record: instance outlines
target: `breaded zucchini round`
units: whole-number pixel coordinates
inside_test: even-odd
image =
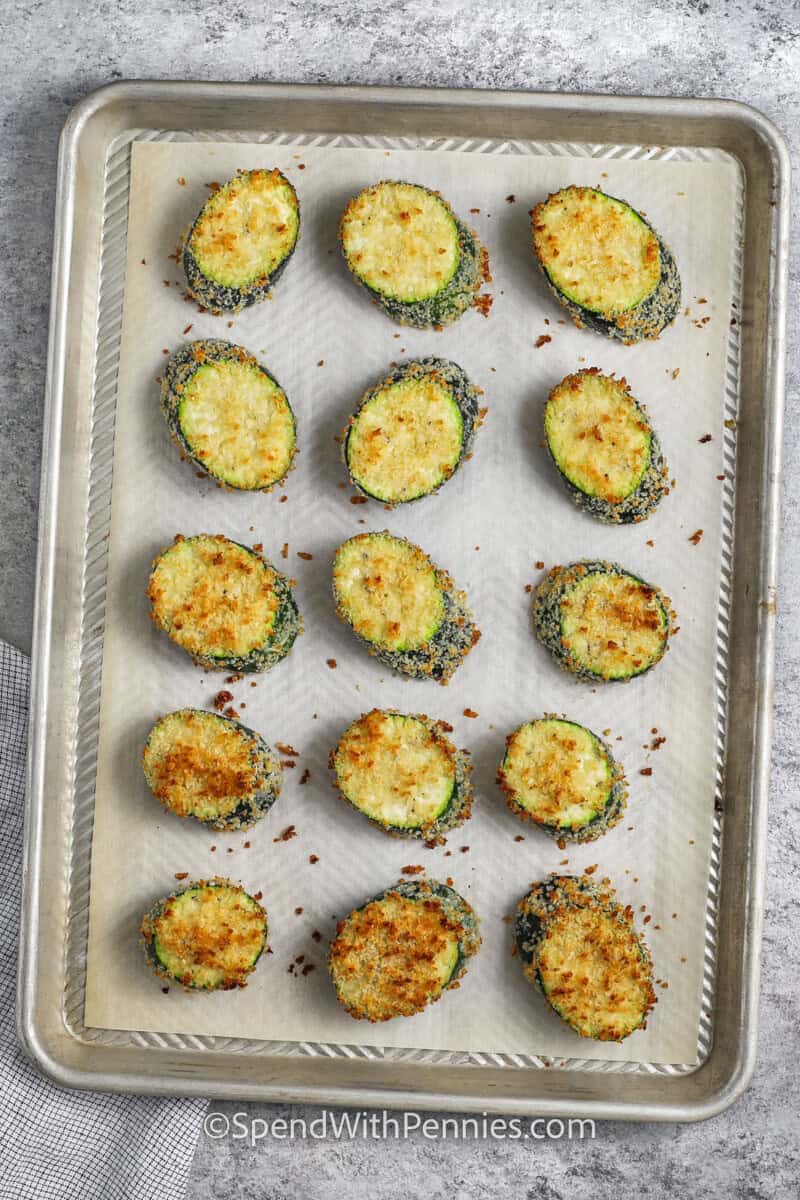
[[[402,324],[423,328],[448,325],[473,305],[484,276],[486,254],[473,230],[468,229],[456,216],[447,202],[437,193],[422,186],[399,181],[382,181],[365,189],[349,201],[339,224],[340,243],[348,269],[392,319]]]
[[[213,830],[234,831],[247,829],[268,812],[279,795],[282,781],[282,769],[278,758],[260,735],[237,721],[219,714],[197,709],[183,709],[165,715],[153,726],[144,748],[142,760],[145,777],[152,793],[167,809],[180,817],[193,817]]]
[[[540,989],[552,1009],[581,1036],[603,1041],[620,1041],[646,1025],[646,1018],[656,1003],[650,952],[634,927],[632,909],[615,902],[613,889],[595,886],[586,876],[554,875],[535,885],[517,907],[515,930],[516,949],[527,978]]]
[[[143,918],[140,931],[147,961],[158,976],[181,983],[185,988],[209,991],[244,987],[267,944],[267,914],[258,899],[223,877],[194,882],[158,901]]]
[[[534,822],[553,837],[578,842],[593,841],[618,823],[626,806],[627,791],[624,773],[605,741],[582,725],[549,714],[544,717],[522,725],[508,736],[506,752],[498,772],[498,782],[507,799],[508,806],[517,816]]]
[[[606,523],[630,523],[643,521],[652,513],[668,490],[668,470],[658,439],[645,410],[632,395],[626,380],[604,375],[595,367],[567,376],[551,392],[544,411],[544,433],[551,457],[577,505],[587,513]]]
[[[535,206],[532,217],[533,249],[554,297],[567,309],[578,328],[585,326],[627,344],[658,337],[662,330],[674,320],[680,306],[681,282],[673,255],[662,239],[638,211],[625,202],[594,188],[571,186],[550,195],[547,200]]]
[[[147,589],[153,621],[199,665],[213,669],[250,673],[268,670],[288,654],[302,626],[289,581],[259,552],[218,535],[203,534],[187,538],[180,535],[154,559]]]
[[[469,958],[477,952],[481,943],[478,920],[471,906],[452,888],[433,880],[423,879],[416,881],[401,881],[340,920],[329,950],[328,963],[337,998],[352,1017],[376,1022],[419,1013],[462,978]]]
[[[397,836],[420,838],[428,842],[441,840],[443,833],[460,825],[471,815],[472,794],[470,752],[457,749],[447,735],[453,727],[422,714],[402,714],[393,710],[374,709],[353,722],[344,733],[330,756],[330,765],[335,774],[335,785],[345,800],[382,830]]]
[[[294,414],[285,393],[266,369],[244,348],[222,340],[206,339],[193,342],[172,353],[161,381],[161,408],[174,441],[185,456],[224,487],[240,490],[267,491],[284,479],[293,465],[296,449],[296,430]]]
[[[623,681],[642,674],[657,664],[666,652],[671,631],[671,602],[659,589],[614,563],[588,560],[551,569],[534,591],[533,623],[536,636],[551,652],[561,667],[581,679],[592,681]]]
[[[212,194],[199,213],[186,238],[183,250],[183,263],[189,292],[201,306],[216,315],[232,313],[269,298],[272,286],[277,282],[295,248],[299,236],[300,213],[299,201],[293,186],[279,169],[241,171]]]
[[[392,506],[433,494],[448,480],[469,454],[480,421],[477,389],[471,385],[465,373],[457,364],[444,359],[428,358],[403,364],[365,393],[343,433],[343,456],[353,485],[363,494]]]
[[[418,547],[406,539],[385,531],[359,534],[339,545],[334,558],[333,591],[337,614],[368,647],[369,652],[392,669],[415,678],[432,678],[445,685],[480,637],[469,610],[466,595],[455,588],[453,580]]]

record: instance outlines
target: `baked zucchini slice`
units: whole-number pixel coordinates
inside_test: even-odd
[[[656,1003],[650,952],[634,927],[632,909],[615,902],[613,889],[597,887],[585,876],[553,875],[534,886],[517,907],[515,930],[516,947],[526,977],[539,988],[550,1006],[580,1036],[603,1041],[620,1041],[646,1025],[646,1018]]]
[[[350,200],[340,220],[339,235],[341,248],[349,270],[390,317],[401,324],[424,328],[449,325],[473,305],[484,277],[486,254],[473,230],[467,229],[440,194],[420,185],[399,181],[383,181],[366,188]]]
[[[657,664],[666,652],[671,631],[671,602],[658,588],[614,563],[590,560],[552,568],[535,590],[533,606],[534,631],[539,639],[552,653],[561,667],[579,678],[590,681],[623,681],[642,674]]]
[[[180,535],[154,559],[147,589],[153,621],[199,665],[212,669],[251,673],[268,670],[288,654],[302,626],[290,582],[259,552],[220,535],[203,534],[187,538]]]
[[[680,307],[681,284],[673,253],[642,215],[625,202],[594,188],[571,186],[554,193],[532,210],[533,249],[553,295],[565,307],[579,328],[584,326],[627,344],[658,337],[662,330],[673,321]]]
[[[550,393],[544,412],[544,432],[549,453],[577,505],[587,513],[606,523],[631,523],[643,521],[653,512],[668,489],[668,469],[656,434],[645,410],[632,395],[626,380],[602,374],[597,368],[589,368],[567,376]]]
[[[505,755],[498,772],[498,783],[505,794],[509,809],[522,819],[533,821],[553,837],[578,842],[593,841],[618,823],[626,806],[627,789],[623,770],[615,760],[609,746],[599,736],[580,724],[548,714],[544,717],[523,724],[508,736]]]
[[[193,817],[209,828],[220,831],[246,830],[268,812],[279,795],[282,781],[282,768],[275,754],[259,734],[234,720],[216,713],[195,709],[182,709],[168,714],[158,720],[149,735],[142,756],[143,770],[150,790],[166,809],[181,817]]]
[[[432,678],[445,685],[480,637],[463,592],[457,590],[449,574],[434,564],[423,550],[408,540],[385,531],[359,534],[345,541],[336,551],[333,570],[333,592],[337,613],[376,658],[395,671],[416,678]]]
[[[267,944],[267,913],[257,899],[226,879],[214,877],[191,883],[156,903],[143,918],[140,931],[147,961],[158,976],[181,983],[185,988],[208,991],[232,989],[245,986]]]
[[[284,479],[293,465],[296,449],[296,430],[294,414],[284,391],[266,369],[244,348],[222,340],[204,339],[188,344],[170,355],[161,384],[161,407],[171,434],[182,453],[225,488],[266,492]]]
[[[471,906],[450,887],[431,879],[400,882],[353,911],[337,925],[337,933],[329,948],[328,963],[337,998],[352,1017],[374,1022],[418,1014],[463,976],[469,958],[476,953],[481,943],[478,920]]]
[[[330,756],[330,765],[335,774],[335,785],[346,801],[384,831],[397,836],[420,838],[428,842],[440,840],[444,833],[460,825],[471,815],[472,794],[470,752],[457,749],[447,735],[453,727],[422,714],[403,714],[393,710],[374,709],[353,722],[344,733]]]
[[[183,264],[189,292],[203,308],[216,315],[234,313],[269,298],[272,288],[286,267],[298,240],[300,221],[299,201],[293,186],[279,169],[241,171],[212,194],[201,209],[186,238],[183,250]]]
[[[475,432],[479,424],[478,390],[472,386],[461,367],[445,359],[427,358],[403,364],[365,393],[343,433],[343,455],[353,486],[363,494],[391,506],[412,501],[436,492],[458,468],[470,452]]]

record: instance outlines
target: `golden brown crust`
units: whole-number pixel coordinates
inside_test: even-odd
[[[611,886],[597,886],[585,876],[555,876],[535,886],[518,906],[517,944],[522,953],[524,974],[541,989],[551,1006],[580,1036],[602,1041],[621,1041],[631,1033],[646,1026],[646,1017],[656,1003],[650,953],[634,927],[633,908],[619,904]],[[535,931],[526,936],[525,928]]]
[[[481,941],[474,912],[459,895],[425,879],[411,884],[405,880],[341,920],[329,951],[329,966],[340,1003],[354,1017],[374,1022],[416,1014],[441,995],[442,991],[456,986],[465,969],[465,959],[476,952]],[[439,892],[449,892],[454,900],[446,902]]]
[[[211,990],[228,990],[245,986],[266,944],[267,914],[257,899],[226,878],[216,876],[193,882],[156,903],[142,920],[140,931],[148,961],[157,975],[180,982],[184,987]],[[196,893],[191,908],[187,903],[187,893]]]
[[[223,535],[204,535],[188,538],[177,534],[172,545],[154,558],[146,592],[151,604],[151,617],[155,624],[197,661],[203,662],[219,657],[224,667],[228,658],[246,657],[249,653],[263,649],[269,642],[281,604],[281,595],[277,584],[281,577],[260,553],[232,541]],[[175,552],[183,543],[192,545],[183,555]]]

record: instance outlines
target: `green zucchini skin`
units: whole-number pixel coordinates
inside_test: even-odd
[[[624,387],[628,398],[642,423],[649,429],[649,461],[645,472],[635,489],[622,499],[612,501],[600,496],[588,494],[573,482],[564,471],[555,454],[545,425],[545,440],[550,458],[556,468],[563,483],[577,507],[587,514],[606,524],[627,524],[638,523],[650,517],[669,490],[668,466],[657,434],[651,423],[646,409],[632,396],[625,380],[618,380],[618,384]],[[587,368],[567,377],[550,392],[551,400],[561,388],[573,379],[580,381],[586,376],[594,375],[603,378],[597,368]],[[545,422],[548,417],[545,409]]]
[[[616,901],[613,888],[597,886],[586,876],[553,875],[535,885],[517,906],[514,930],[515,952],[521,963],[525,976],[537,989],[551,1008],[580,1036],[603,1041],[621,1041],[638,1029],[645,1029],[647,1017],[658,1000],[652,985],[653,966],[649,949],[634,927],[632,910]],[[541,955],[546,943],[549,922],[557,916],[563,917],[585,910],[596,913],[630,955],[641,995],[637,1020],[616,1028],[609,1023],[599,1029],[591,1019],[577,1020],[561,1010],[558,1001],[548,992],[542,966]],[[584,981],[576,980],[574,972],[566,986],[571,990],[578,990]]]
[[[600,560],[585,560],[568,565],[552,568],[535,590],[532,611],[534,633],[542,644],[549,650],[560,667],[578,679],[588,682],[625,682],[650,670],[659,662],[669,647],[669,638],[673,630],[671,604],[669,600],[660,590],[618,564]],[[624,576],[639,584],[655,600],[663,628],[658,654],[645,664],[625,674],[604,674],[591,669],[580,660],[570,648],[563,644],[563,607],[565,599],[569,604],[570,592],[588,575]]]
[[[220,714],[194,709],[182,709],[162,717],[150,732],[142,755],[145,778],[153,794],[167,810],[181,817],[191,816],[206,827],[219,832],[234,832],[249,829],[271,809],[281,790],[283,774],[279,759],[260,734],[236,720]],[[224,735],[234,735],[244,753],[244,762],[237,763],[234,770],[251,773],[250,789],[243,787],[239,779],[231,780],[241,798],[233,810],[203,817],[194,812],[181,811],[180,794],[181,780],[183,773],[206,769],[212,762],[211,753],[225,754],[225,747],[219,747],[196,760],[183,761],[175,772],[173,779],[169,779],[169,767],[159,771],[158,746],[162,732],[172,726],[178,726],[164,748],[174,751],[190,742],[193,727],[201,724]],[[214,806],[207,802],[209,810]]]
[[[425,714],[402,714],[395,710],[376,710],[363,715],[350,725],[329,757],[329,767],[334,773],[334,787],[348,805],[367,818],[373,826],[394,837],[423,840],[428,845],[442,844],[446,833],[461,825],[470,817],[474,793],[471,778],[471,763],[469,751],[456,748],[447,736],[453,727],[444,722],[433,720]],[[417,722],[427,730],[434,745],[443,748],[451,761],[454,773],[454,787],[447,806],[434,820],[415,826],[400,826],[383,821],[365,812],[347,792],[340,775],[338,760],[344,741],[356,726],[368,732],[371,722],[375,722],[386,716],[397,717]]]
[[[443,617],[433,636],[424,645],[406,650],[395,650],[375,644],[355,629],[334,583],[334,599],[337,615],[350,627],[372,656],[394,671],[418,679],[432,679],[444,685],[448,683],[457,668],[479,639],[481,635],[475,623],[464,592],[457,589],[449,573],[433,564],[428,556],[424,555],[434,572],[436,583],[443,600]],[[395,542],[405,543],[420,553],[425,554],[406,538],[400,538],[383,531],[377,535],[368,533],[357,535],[340,546],[336,557],[348,543],[374,536],[392,538]]]
[[[611,786],[603,809],[590,820],[581,825],[567,825],[548,822],[540,819],[521,803],[506,771],[507,755],[498,770],[498,783],[505,796],[508,809],[522,820],[535,823],[537,827],[555,839],[577,843],[586,843],[601,837],[620,822],[627,805],[628,788],[623,768],[616,760],[611,747],[605,739],[585,727],[550,714],[539,720],[556,722],[566,727],[573,726],[590,736],[605,758],[611,779]],[[526,727],[522,726],[507,737],[507,747],[511,746],[513,737]]]
[[[654,290],[639,303],[622,312],[606,316],[583,306],[565,294],[553,280],[535,245],[535,233],[540,213],[546,201],[533,209],[534,250],[549,290],[561,306],[565,308],[578,328],[586,328],[627,345],[658,338],[665,328],[673,322],[680,308],[681,296],[681,280],[673,254],[663,239],[642,214],[626,201],[594,189],[567,188],[563,191],[594,191],[604,198],[623,204],[651,231],[658,245],[661,267],[659,280]]]
[[[288,252],[269,274],[264,275],[250,283],[238,287],[221,284],[204,273],[192,249],[193,236],[206,215],[208,206],[214,198],[213,194],[200,211],[184,239],[182,259],[189,293],[203,309],[214,315],[233,315],[246,308],[269,299],[273,288],[285,270],[293,254],[299,239],[300,221],[300,205],[295,188],[276,167],[270,174],[279,179],[281,184],[290,190],[296,214],[297,226],[295,238]],[[246,181],[252,177],[266,173],[258,171],[243,172],[224,183],[223,189],[229,188],[238,181]]]
[[[266,911],[257,899],[226,878],[216,876],[209,879],[201,879],[187,884],[155,902],[144,916],[140,926],[140,938],[146,961],[154,973],[160,978],[179,983],[188,991],[215,991],[246,987],[248,978],[253,971],[267,946],[268,922]],[[158,935],[160,921],[169,915],[170,906],[180,905],[194,892],[207,895],[217,892],[226,893],[228,899],[244,898],[251,912],[259,919],[260,933],[254,954],[233,969],[220,971],[220,979],[202,983],[201,977],[192,973],[202,971],[202,963],[186,962],[186,970],[170,970],[159,954]]]
[[[399,324],[416,328],[441,328],[451,324],[473,305],[484,279],[488,276],[488,255],[474,230],[467,227],[455,214],[447,201],[438,196],[440,202],[450,214],[457,232],[459,259],[455,273],[446,286],[437,294],[424,300],[406,301],[387,296],[368,285],[352,268],[346,253],[344,231],[350,206],[346,209],[340,222],[339,243],[347,266],[354,278],[370,295],[375,303],[393,320]],[[437,195],[431,189],[402,181],[383,180],[373,188],[396,185],[412,187],[428,195]]]
[[[273,375],[244,348],[221,339],[200,339],[180,348],[169,357],[161,384],[161,409],[173,440],[182,454],[225,489],[268,492],[285,480],[290,471],[294,469],[297,448],[296,437],[296,419],[285,392]],[[181,401],[186,388],[200,367],[208,363],[244,363],[260,371],[283,395],[290,415],[293,432],[293,447],[286,470],[261,487],[249,488],[238,485],[212,469],[211,465],[197,457],[195,450],[185,435],[180,418]]]
[[[343,434],[342,457],[353,487],[361,494],[393,507],[398,504],[411,503],[436,493],[459,468],[472,452],[475,435],[481,423],[479,404],[480,390],[472,385],[465,371],[457,364],[449,360],[433,357],[403,363],[394,369],[382,380],[370,388],[362,397]],[[362,484],[353,472],[350,457],[352,437],[360,416],[379,395],[395,384],[425,376],[433,375],[446,382],[461,416],[462,432],[460,453],[452,469],[432,488],[406,500],[390,500],[374,495]]]
[[[188,653],[196,665],[213,670],[222,670],[238,673],[259,673],[269,670],[288,655],[298,634],[302,632],[302,622],[289,579],[279,572],[261,552],[220,535],[203,535],[192,538],[177,537],[171,546],[164,549],[153,561],[147,593],[151,601],[151,616],[157,626]],[[233,652],[217,654],[206,653],[202,649],[188,650],[177,637],[170,621],[159,614],[156,590],[156,579],[159,566],[179,541],[188,542],[217,543],[223,553],[228,546],[242,550],[256,561],[256,569],[266,568],[271,574],[271,588],[277,600],[277,607],[272,628],[262,643],[241,654]]]
[[[475,910],[452,887],[427,878],[416,880],[402,880],[360,905],[338,924],[336,935],[329,947],[328,967],[338,1000],[352,1017],[373,1022],[414,1015],[439,999],[450,988],[457,986],[466,971],[469,959],[477,953],[481,944],[480,925]],[[361,1003],[351,1001],[343,994],[347,971],[342,972],[342,945],[346,942],[350,925],[373,906],[379,906],[398,900],[419,903],[422,922],[438,909],[456,940],[456,952],[446,978],[439,980],[426,997],[396,995],[383,998],[379,996],[377,1004],[364,998]],[[414,961],[426,962],[426,949],[423,941],[417,954],[411,951]],[[400,947],[407,947],[410,940],[406,929],[397,940]],[[370,933],[369,929],[359,931],[359,941],[368,940]]]

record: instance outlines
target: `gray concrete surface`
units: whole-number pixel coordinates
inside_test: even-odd
[[[58,132],[72,103],[109,79],[150,77],[463,86],[734,97],[759,107],[781,127],[795,152],[800,142],[800,6],[796,1],[670,0],[650,4],[627,0],[520,1],[396,0],[209,4],[201,0],[169,5],[162,0],[4,0],[0,47],[0,293],[4,300],[0,335],[0,635],[27,649],[30,635],[42,403],[45,367],[54,173]],[[188,1193],[198,1200],[262,1197],[322,1200],[346,1192],[351,1199],[391,1200],[400,1195],[456,1200],[487,1195],[564,1200],[700,1196],[780,1200],[798,1195],[797,1008],[800,939],[797,922],[798,852],[796,727],[800,716],[800,645],[795,630],[800,617],[800,437],[796,417],[800,346],[790,335],[775,744],[760,1056],[754,1084],[733,1110],[710,1122],[690,1127],[601,1125],[594,1142],[428,1142],[418,1134],[407,1142],[263,1140],[252,1150],[242,1140],[201,1138]],[[790,314],[798,310],[798,257],[793,255]],[[284,1111],[227,1104],[228,1116],[244,1108],[262,1117]],[[292,1110],[311,1119],[316,1110]]]

